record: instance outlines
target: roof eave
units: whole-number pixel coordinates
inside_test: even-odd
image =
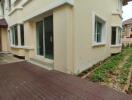
[[[0,28],[7,28],[8,26],[8,25],[5,19],[0,19]]]
[[[124,0],[122,1],[123,5],[124,6],[128,4],[128,2],[132,1],[132,0]]]

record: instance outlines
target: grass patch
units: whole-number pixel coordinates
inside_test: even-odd
[[[114,73],[121,61],[123,61],[125,56],[130,53],[132,52],[132,49],[126,49],[122,51],[122,53],[115,55],[111,57],[109,58],[111,59],[109,59],[103,64],[99,66],[100,67],[96,69],[92,74],[90,79],[94,82],[103,82],[107,81],[107,80],[109,76],[108,75],[112,74],[112,75],[116,73]],[[132,62],[132,57],[129,57],[129,58],[127,62],[129,62],[125,64],[123,68],[123,72],[121,72],[125,75],[121,75],[122,80],[121,83],[123,84],[125,82],[127,75],[128,70],[131,65],[130,62]]]
[[[131,94],[132,94],[132,83],[129,87],[128,93]]]
[[[122,71],[121,69],[121,74],[119,76],[119,81],[121,85],[123,85],[127,84],[127,80],[130,69],[132,65],[132,55],[128,58],[127,62],[123,65]],[[131,61],[131,62],[130,63],[130,61]]]
[[[97,82],[104,82],[107,78],[108,77],[107,74],[109,73],[113,73],[113,72],[116,68],[120,62],[121,61],[122,61],[124,57],[124,53],[119,53],[121,54],[118,54],[114,56],[113,56],[103,64],[97,69],[93,72],[92,77],[91,76],[92,81]]]

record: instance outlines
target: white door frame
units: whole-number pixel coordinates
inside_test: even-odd
[[[35,22],[35,26],[37,22],[42,21],[43,22],[43,50],[44,52],[43,52],[43,56],[37,54],[37,28],[36,28],[36,41],[35,42],[36,42],[36,49],[35,49],[36,55],[35,55],[37,59],[39,59],[39,60],[44,60],[44,62],[47,62],[47,63],[54,63],[54,59],[52,60],[52,59],[45,58],[45,29],[44,29],[44,19],[45,19],[45,17],[42,19]],[[48,17],[47,15],[46,17]],[[53,14],[50,14],[53,15]],[[50,16],[50,15],[49,16]],[[53,50],[54,50],[54,49]],[[54,51],[53,52],[54,52]]]

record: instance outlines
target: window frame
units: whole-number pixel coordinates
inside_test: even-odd
[[[8,5],[9,11],[10,11],[12,7],[12,3],[11,0],[8,0]]]
[[[24,46],[25,44],[25,39],[24,28],[24,24],[21,24],[19,25],[20,29],[20,42],[21,46]]]
[[[132,26],[130,30],[132,33]]]
[[[94,12],[91,14],[93,14],[92,17],[92,46],[95,46],[106,45],[106,42],[107,38],[106,40],[107,32],[107,27],[106,18],[105,18]],[[97,35],[95,31],[95,27],[96,29],[95,24],[96,21],[98,21],[102,23],[102,33],[101,42],[97,42],[96,40],[98,39],[96,37]],[[95,35],[96,35],[96,36],[95,37]]]
[[[123,7],[122,0],[117,0],[117,10],[121,12],[122,10],[122,5]]]
[[[116,45],[117,37],[117,28],[115,27],[111,27],[111,45]],[[114,32],[116,33],[113,33]],[[113,39],[114,39],[114,40],[113,41]]]
[[[10,34],[11,46],[14,47],[24,47],[25,45],[25,39],[24,26],[23,24],[14,24],[16,25],[12,25],[10,28]],[[15,42],[16,39],[15,38],[13,30],[14,31],[13,29],[16,27],[17,27],[17,33],[16,31],[17,35],[17,45]],[[21,25],[23,25],[23,32],[21,30]],[[22,35],[23,33],[23,40],[22,39]],[[23,42],[23,43],[22,45],[22,40]],[[21,33],[21,32],[22,32],[22,33]]]
[[[120,46],[122,43],[122,28],[119,26],[111,26],[111,46]],[[116,28],[116,43],[114,44],[112,44],[112,27]]]
[[[97,20],[95,20],[95,34],[94,32],[95,36],[94,39],[96,43],[101,43],[102,41],[103,28],[103,23],[102,23]],[[100,23],[100,27],[98,26]],[[102,29],[99,29],[100,28]],[[98,32],[99,31],[101,32]]]
[[[12,27],[11,25],[11,39],[12,37],[11,41],[12,39],[11,43],[12,45],[17,46],[18,46],[19,42],[18,44],[18,26],[17,25],[13,25]],[[16,32],[15,30],[16,27]]]

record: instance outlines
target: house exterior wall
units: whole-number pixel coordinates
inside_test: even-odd
[[[32,15],[32,12],[38,11],[38,6],[39,8],[40,9],[45,8],[51,4],[52,2],[54,5],[55,0],[50,0],[44,1],[40,0],[36,1],[34,0],[25,5],[24,5],[23,9],[19,9],[15,10],[14,11],[15,7],[12,8],[14,9],[9,12],[6,12],[8,16],[6,18],[8,21],[9,26],[9,30],[12,25],[24,23],[25,39],[25,47],[19,46],[16,47],[12,45],[10,51],[14,54],[20,56],[25,56],[25,59],[30,60],[28,59],[37,57],[36,52],[36,22],[37,22],[44,19],[44,17],[50,15],[48,14],[53,14],[54,20],[54,44],[54,57],[54,69],[64,72],[71,73],[73,73],[73,69],[72,46],[73,45],[72,42],[73,42],[72,37],[73,37],[72,28],[72,7],[67,5],[63,5],[55,9],[41,15],[39,15],[36,17],[32,18],[28,20],[24,20],[27,18],[23,16],[28,16]],[[18,4],[16,7],[18,7],[20,8]],[[36,4],[37,2],[37,6],[35,6]],[[60,54],[61,52],[61,56]],[[42,60],[44,60],[43,58]],[[17,16],[19,17],[16,17]],[[59,23],[61,24],[58,24]]]
[[[112,0],[111,5],[114,5],[112,6],[112,10],[111,23],[111,27],[118,27],[122,29],[122,11],[123,13],[122,8],[123,5],[120,1],[119,3],[120,0]],[[110,48],[111,46],[110,50],[112,54],[115,54],[121,52],[122,45],[120,44],[116,44],[118,45],[111,45]]]
[[[72,8],[69,6],[66,6],[58,8],[53,11],[54,21],[54,55],[55,53],[54,58],[55,56],[54,61],[54,66],[56,70],[59,70],[65,72],[65,71],[69,73],[73,73],[73,15],[72,17],[73,13]]]
[[[95,64],[105,59],[110,56],[112,52],[119,52],[121,51],[121,47],[119,46],[115,48],[111,48],[111,28],[112,26],[116,26],[120,27],[121,26],[121,22],[120,11],[117,7],[118,0],[102,0],[101,2],[97,2],[97,0],[87,1],[89,0],[73,0],[74,4],[72,5],[73,2],[69,4],[70,0],[22,0],[22,1],[14,6],[13,6],[11,11],[6,11],[5,14],[5,18],[7,19],[9,26],[9,27],[8,31],[12,25],[19,24],[24,24],[25,42],[25,46],[12,46],[11,44],[11,52],[19,56],[25,56],[26,60],[30,60],[30,58],[35,58],[37,57],[36,52],[36,22],[41,21],[39,20],[44,20],[44,17],[49,15],[51,14],[53,15],[54,37],[54,69],[57,70],[68,73],[72,73],[77,74],[91,67]],[[94,21],[95,15],[96,15],[105,21],[105,36],[104,34],[105,41],[103,44],[97,45],[93,43],[94,31]],[[62,1],[69,1],[63,3]],[[104,6],[102,6],[102,1],[103,3]],[[58,5],[57,7],[55,6]]]
[[[9,40],[7,32],[7,29],[5,28],[1,28],[0,31],[1,35],[2,47],[2,51],[7,51],[5,52],[9,51],[9,47],[10,49],[9,44]]]
[[[94,63],[95,64],[100,61],[105,59],[106,58],[111,55],[111,49],[114,49],[110,47],[111,45],[111,28],[112,24],[119,24],[117,25],[121,26],[121,21],[118,17],[119,20],[115,21],[111,21],[116,17],[112,15],[112,11],[116,11],[117,1],[115,0],[104,0],[102,1],[97,3],[97,0],[93,0],[89,2],[87,0],[83,0],[83,2],[78,0],[75,1],[74,14],[74,22],[75,22],[73,26],[74,26],[75,34],[74,39],[75,37],[75,46],[74,44],[75,50],[75,66],[76,68],[75,73],[78,73],[86,69],[91,67]],[[104,45],[100,45],[94,46],[95,45],[91,42],[94,40],[92,40],[94,32],[93,27],[93,14],[97,14],[99,17],[103,18],[106,22],[106,40]],[[110,4],[112,3],[112,4],[115,8],[112,8]],[[102,3],[103,2],[103,5],[106,5],[104,6],[99,6],[102,5]],[[119,47],[116,49],[120,48],[122,47]],[[107,9],[104,8],[107,7]],[[119,49],[118,53],[120,51]],[[83,8],[82,6],[83,4]],[[86,20],[83,20],[84,19]]]

